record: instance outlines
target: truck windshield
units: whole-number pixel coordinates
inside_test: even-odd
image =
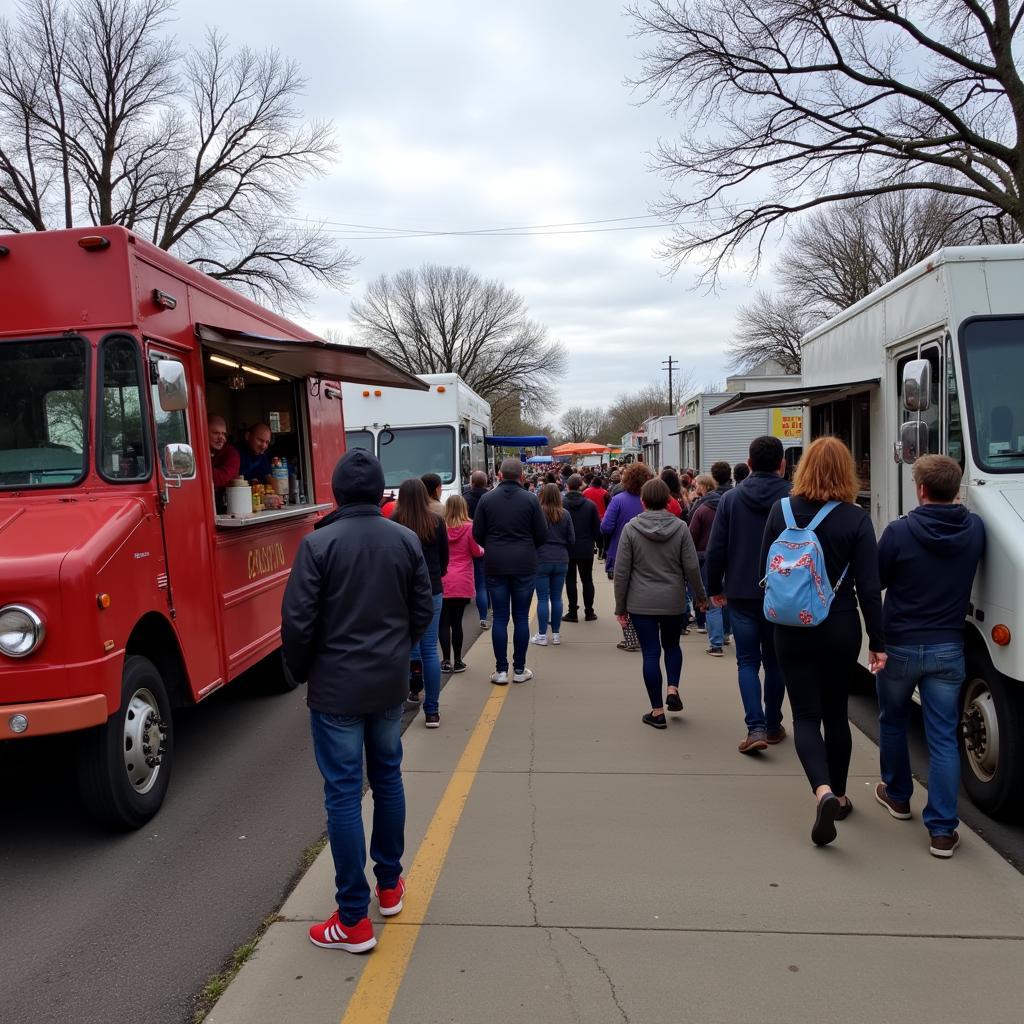
[[[374,449],[374,436],[372,432],[367,430],[353,430],[345,432],[346,451],[360,449],[375,454]]]
[[[86,343],[80,338],[63,338],[55,340],[8,343],[0,343],[0,445],[0,488],[48,487],[74,484],[84,476],[86,465],[85,449],[86,419]]]
[[[385,487],[397,487],[404,481],[431,472],[440,475],[443,484],[451,484],[455,478],[455,429],[450,426],[432,426],[428,427],[392,428],[394,439],[389,444],[380,443],[379,456],[385,476]]]
[[[969,320],[961,329],[961,347],[966,398],[975,458],[980,468],[995,473],[1024,472],[1024,375],[1024,316]]]

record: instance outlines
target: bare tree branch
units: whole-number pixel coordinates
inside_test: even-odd
[[[484,281],[467,268],[426,265],[416,270],[405,270],[391,276],[383,275],[369,285],[363,297],[352,304],[352,317],[364,341],[413,373],[457,373],[472,387],[491,402],[493,418],[541,416],[557,402],[557,384],[566,371],[566,355],[563,345],[548,340],[546,328],[529,319],[524,299],[506,286],[494,281]]]
[[[943,193],[967,202],[974,216],[1024,224],[1024,86],[1012,52],[1024,5],[1003,0],[986,5],[976,0],[825,0],[638,0],[629,7],[638,34],[652,40],[634,85],[647,100],[659,99],[686,124],[679,139],[660,143],[653,165],[671,181],[683,183],[686,191],[668,193],[657,211],[676,225],[662,252],[673,271],[694,256],[704,260],[703,280],[713,282],[725,266],[744,254],[755,270],[768,241],[794,214],[849,199],[865,199],[898,191],[914,194]]]

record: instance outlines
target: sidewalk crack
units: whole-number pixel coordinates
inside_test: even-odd
[[[558,969],[573,1018],[576,1024],[583,1024],[583,1020],[577,1007],[570,976],[558,951],[554,939],[554,930],[550,928],[544,928],[551,954]]]
[[[619,999],[616,987],[610,975],[601,963],[599,959],[584,943],[580,936],[570,929],[565,929],[566,933],[576,940],[583,952],[593,961],[594,965],[607,984],[612,1000],[620,1015],[624,1024],[630,1024],[629,1018]]]
[[[532,911],[534,925],[539,926],[539,915],[535,892],[535,853],[537,838],[537,807],[534,787],[535,775],[536,733],[536,685],[531,690],[530,759],[528,773],[528,796],[530,804],[530,840],[528,856],[527,895]]]

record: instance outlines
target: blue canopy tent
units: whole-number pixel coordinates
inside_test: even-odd
[[[548,447],[549,439],[542,435],[515,436],[511,435],[493,435],[484,438],[486,444],[494,447],[519,449],[531,447]]]
[[[555,461],[553,457],[548,455],[541,455],[537,456],[533,456],[525,460],[527,464],[550,464]]]

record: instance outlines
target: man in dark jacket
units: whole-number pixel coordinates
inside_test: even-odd
[[[405,802],[401,771],[400,726],[408,684],[410,646],[421,637],[433,618],[431,583],[418,540],[412,532],[382,517],[379,505],[385,481],[378,459],[364,450],[354,450],[344,455],[334,470],[332,486],[338,506],[331,524],[306,536],[299,547],[282,604],[282,639],[285,662],[296,679],[307,681],[314,751],[324,782],[329,837],[335,865],[338,909],[328,920],[309,929],[310,940],[318,945],[361,953],[377,943],[367,915],[370,893],[365,877],[366,848],[361,816],[363,755],[374,800],[373,849],[381,914],[396,914],[402,909]]]
[[[499,485],[479,500],[473,522],[473,537],[485,550],[486,583],[493,614],[492,642],[497,667],[490,680],[497,685],[508,685],[508,626],[510,615],[513,623],[513,682],[527,682],[534,674],[525,666],[529,642],[529,611],[534,588],[537,564],[536,550],[546,542],[548,534],[547,522],[536,497],[521,486],[522,464],[518,459],[506,459],[501,465]]]
[[[773,628],[763,616],[763,594],[760,583],[765,574],[760,555],[765,524],[774,502],[790,493],[790,484],[782,478],[786,468],[782,442],[772,436],[761,436],[750,444],[748,465],[752,471],[741,487],[725,492],[718,505],[706,553],[707,589],[713,604],[723,608],[728,604],[736,649],[740,693],[745,713],[747,736],[739,745],[740,753],[751,754],[785,738],[786,732],[782,725],[783,681],[775,656]],[[764,692],[758,670],[761,664],[764,668]]]
[[[880,753],[882,781],[875,788],[876,799],[896,818],[909,819],[913,786],[907,740],[907,728],[915,686],[919,689],[929,750],[928,799],[922,817],[930,836],[930,852],[937,857],[950,858],[959,843],[957,801],[960,779],[958,740],[961,688],[965,678],[964,631],[974,577],[986,543],[983,521],[956,502],[963,474],[958,463],[943,455],[926,455],[917,460],[912,468],[920,506],[887,527],[879,544],[880,579],[886,591],[883,611],[887,660],[876,681],[880,712]]]
[[[567,491],[563,498],[563,504],[572,519],[575,533],[575,541],[572,549],[566,579],[566,590],[569,603],[568,613],[563,617],[562,622],[578,622],[579,599],[576,577],[578,572],[582,589],[586,621],[595,621],[597,616],[594,610],[595,589],[593,579],[593,567],[595,546],[601,538],[600,527],[600,514],[595,502],[586,498],[581,491],[583,480],[577,473],[567,478]]]
[[[489,606],[484,566],[484,558],[473,558],[474,568],[475,602],[480,619],[481,629],[487,629],[490,625],[487,618]],[[471,475],[470,486],[463,489],[463,497],[466,501],[471,520],[475,515],[476,509],[481,498],[488,493],[488,482],[486,473],[480,470],[475,470]]]

